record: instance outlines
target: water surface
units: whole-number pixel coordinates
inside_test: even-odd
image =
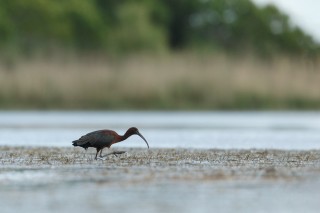
[[[207,148],[230,149],[234,148],[245,149],[253,148],[292,149],[320,149],[320,112],[314,112],[161,112],[96,111],[0,111],[0,145],[57,146],[62,147],[71,145],[71,141],[88,132],[99,129],[115,129],[119,134],[123,134],[128,127],[135,126],[139,128],[141,133],[147,138],[151,147],[158,148]],[[133,136],[124,142],[113,146],[118,147],[144,147],[145,145],[139,137]]]

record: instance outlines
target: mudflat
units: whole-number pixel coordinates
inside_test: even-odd
[[[279,211],[299,212],[304,209],[308,212],[316,212],[320,207],[320,150],[296,151],[272,150],[228,150],[206,149],[165,149],[125,148],[111,149],[121,154],[117,156],[110,154],[111,150],[104,150],[104,159],[94,160],[95,149],[85,150],[81,148],[33,147],[20,147],[0,146],[0,203],[5,212],[15,212],[25,210],[36,212],[72,211],[83,212],[94,210],[98,212],[103,212],[107,209],[111,209],[116,212],[174,212],[178,211],[193,212],[210,212],[213,207],[216,212]]]

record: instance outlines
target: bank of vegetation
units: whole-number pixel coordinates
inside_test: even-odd
[[[270,4],[260,8],[248,0],[143,0],[139,1],[127,0],[95,0],[89,1],[65,0],[0,0],[0,108],[7,109],[19,108],[60,109],[252,109],[320,109],[319,68],[319,45],[313,38],[291,23],[289,17]]]
[[[127,58],[120,63],[94,59],[90,59],[63,61],[36,61],[19,63],[14,72],[0,70],[0,107],[8,109],[19,109],[23,108],[34,109],[153,109],[161,110],[180,109],[190,110],[197,109],[208,110],[219,109],[320,109],[320,91],[319,87],[320,77],[320,61],[308,62],[302,59],[279,58],[275,60],[266,62],[258,59],[253,56],[245,56],[241,58],[231,58],[225,55],[219,55],[202,56],[191,54],[175,54],[158,57],[144,56]]]

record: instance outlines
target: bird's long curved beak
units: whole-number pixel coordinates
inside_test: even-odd
[[[148,147],[149,150],[149,145],[147,141],[140,132],[137,132],[137,136],[138,135],[144,140]]]

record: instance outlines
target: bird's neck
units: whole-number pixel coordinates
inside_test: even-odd
[[[126,140],[126,139],[132,135],[133,134],[131,134],[128,132],[127,132],[122,136],[120,136],[120,141]]]

